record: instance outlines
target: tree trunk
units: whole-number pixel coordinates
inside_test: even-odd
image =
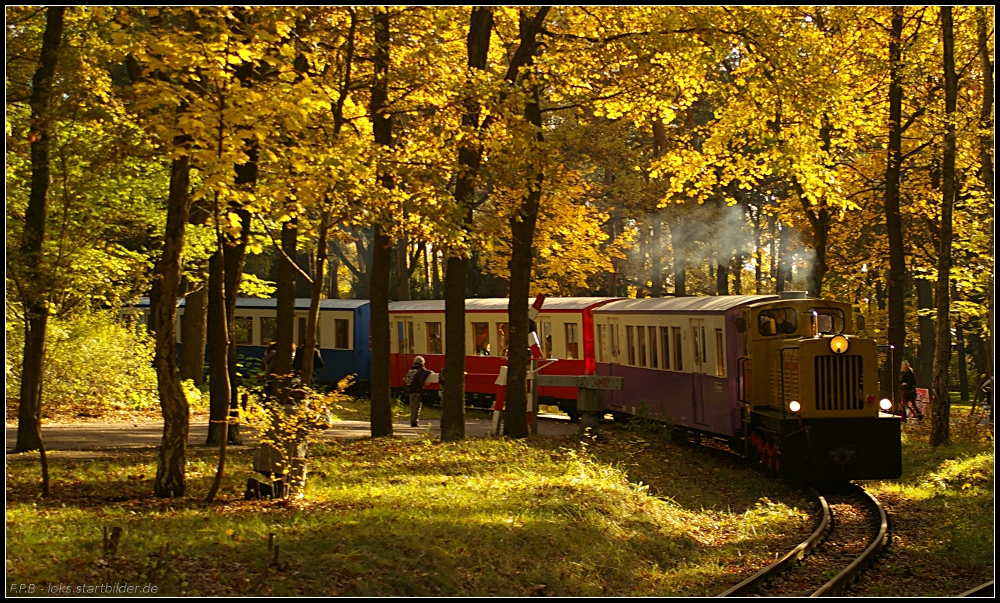
[[[290,385],[292,369],[292,356],[294,341],[294,332],[297,271],[291,262],[296,258],[297,240],[297,219],[292,219],[282,224],[280,245],[283,253],[280,255],[276,283],[276,350],[272,373],[275,377],[276,394],[283,399]]]
[[[216,310],[211,335],[214,351],[213,356],[225,361],[229,347],[232,322],[228,318],[227,287],[230,279],[226,278],[227,261],[226,238],[222,233],[220,224],[221,218],[218,205],[218,195],[216,195],[215,206],[215,218],[217,251],[210,263],[210,277],[209,308]],[[219,400],[211,400],[219,403],[222,418],[209,422],[209,439],[214,429],[216,436],[215,443],[220,445],[219,459],[215,478],[206,498],[206,502],[211,502],[220,488],[224,472],[228,438],[222,437],[224,426],[228,425],[228,412],[231,393],[230,384],[230,374],[226,362],[217,362],[211,381],[212,394],[218,394]]]
[[[207,331],[207,316],[208,282],[185,297],[185,306],[183,318],[181,325],[183,346],[180,361],[180,376],[182,380],[192,380],[196,386],[203,385],[205,378],[205,355]]]
[[[60,53],[65,7],[48,7],[46,14],[46,24],[38,68],[33,76],[31,105],[31,185],[21,244],[21,250],[25,268],[26,297],[22,300],[25,308],[26,326],[18,416],[18,433],[15,453],[41,449],[40,427],[45,345],[48,317],[47,292],[40,289],[45,281],[40,274],[47,213],[47,197],[50,175],[49,142],[49,112],[52,94],[52,82]]]
[[[441,299],[441,281],[438,255],[438,251],[436,247],[432,247],[432,290],[433,299]]]
[[[504,428],[505,435],[516,438],[528,437],[526,384],[529,359],[528,340],[530,331],[528,315],[528,299],[530,292],[533,242],[544,181],[543,161],[538,157],[534,163],[537,173],[523,196],[521,207],[511,216],[510,294],[508,306],[508,370]],[[539,87],[534,85],[524,108],[524,119],[536,127],[536,139],[539,150],[544,140],[542,132],[539,91]],[[535,34],[525,13],[521,13],[521,45],[535,46]],[[533,55],[529,55],[526,65],[530,68],[533,64]],[[538,11],[544,15],[548,8],[542,8]],[[498,349],[497,353],[502,354],[503,350]]]
[[[371,432],[373,437],[391,436],[393,432],[391,412],[390,361],[390,333],[388,312],[392,255],[392,241],[382,225],[377,223],[374,228],[373,253],[370,274],[372,353],[371,382]],[[371,90],[370,111],[375,144],[384,147],[392,147],[392,119],[386,114],[388,97],[388,76],[390,60],[390,38],[389,15],[385,8],[374,8],[374,82]],[[380,166],[379,181],[384,188],[391,189],[394,185],[392,175]]]
[[[154,489],[155,497],[179,497],[185,494],[185,454],[189,425],[189,407],[181,385],[177,362],[176,331],[176,299],[182,272],[182,256],[184,237],[190,202],[189,191],[190,165],[188,155],[172,160],[166,224],[162,252],[155,268],[151,296],[150,323],[155,333],[155,350],[154,361],[164,425]]]
[[[180,374],[182,380],[192,380],[196,386],[201,386],[205,380],[205,367],[207,330],[208,271],[202,266],[198,270],[203,281],[200,287],[185,296],[185,307],[181,327],[183,343],[180,360]],[[209,212],[195,202],[190,209],[189,224],[206,224]],[[193,267],[189,266],[189,271],[193,271]]]
[[[453,257],[447,258],[447,272],[444,285],[445,307],[445,383],[441,415],[442,441],[456,441],[464,438],[464,407],[465,391],[464,387],[466,335],[465,322],[465,292],[469,259],[465,257]]]
[[[217,445],[220,441],[229,411],[231,391],[228,367],[228,328],[226,316],[226,301],[224,291],[225,279],[223,253],[221,247],[209,259],[209,286],[207,330],[208,349],[210,410],[208,431],[206,445]],[[223,245],[220,237],[219,245]]]
[[[371,278],[371,326],[372,348],[371,383],[371,431],[373,437],[391,436],[393,432],[391,409],[392,405],[390,363],[391,346],[389,312],[390,270],[392,258],[392,247],[390,237],[384,233],[380,226],[376,226],[373,244],[373,260],[370,272]]]
[[[663,293],[662,264],[663,256],[662,231],[662,216],[659,211],[652,213],[653,243],[651,258],[652,262],[651,297],[661,297]]]
[[[316,335],[318,327],[321,294],[324,287],[328,224],[329,216],[328,212],[323,212],[320,218],[313,273],[312,278],[310,304],[307,317],[307,329],[304,340],[302,371],[302,386],[311,386],[314,368],[314,351],[317,346]]]
[[[329,241],[330,252],[328,255],[330,265],[329,270],[329,275],[330,281],[327,298],[332,299],[340,299],[339,284],[339,276],[340,262],[338,257],[332,249],[339,248],[339,243],[335,238]]]
[[[884,201],[889,252],[888,299],[888,343],[897,351],[892,356],[891,375],[899,375],[906,337],[903,279],[905,267],[903,228],[900,211],[901,136],[902,132],[901,111],[902,104],[901,63],[901,39],[903,24],[903,6],[894,6],[892,10],[891,31],[889,47],[889,67],[890,71],[888,152]],[[900,400],[900,380],[894,377],[891,393],[892,400]]]
[[[994,167],[993,163],[994,143],[993,138],[990,134],[994,127],[993,120],[994,78],[993,74],[994,68],[989,56],[990,46],[990,35],[987,11],[987,7],[979,5],[976,9],[979,55],[982,69],[983,91],[983,99],[980,114],[980,145],[981,179],[991,198],[995,195],[994,186]]]
[[[990,195],[989,206],[993,208],[995,193],[994,172],[994,139],[992,135],[994,129],[993,110],[994,88],[994,66],[990,58],[990,31],[986,6],[976,8],[978,45],[983,85],[983,100],[980,115],[980,147],[981,179]],[[988,350],[992,350],[995,330],[995,317],[994,296],[990,295],[987,299],[987,332],[983,342]],[[982,366],[986,367],[985,374],[993,376],[991,354],[982,354],[985,361]],[[994,228],[994,216],[990,217],[986,222],[986,231],[992,232]],[[995,257],[994,239],[992,236],[989,240],[989,257]],[[995,282],[995,271],[990,273],[990,283]],[[995,285],[988,285],[987,291],[995,291]]]
[[[955,117],[957,101],[957,76],[955,71],[952,8],[944,5],[941,9],[941,19],[945,89],[945,130],[942,166],[943,192],[939,241],[938,279],[936,290],[936,340],[931,393],[931,429],[930,444],[935,447],[950,444],[950,401],[948,393],[948,368],[951,354],[950,283],[953,208],[957,189],[955,168],[956,152],[956,134]]]
[[[970,393],[966,349],[966,341],[962,324],[961,319],[957,319],[955,327],[955,335],[957,347],[957,355],[959,378],[959,383],[960,397],[961,401],[966,402],[970,401]]]
[[[931,384],[935,344],[935,332],[934,321],[930,313],[934,308],[934,287],[930,280],[924,279],[914,279],[917,293],[918,310],[927,310],[928,314],[918,316],[919,344],[917,363],[918,367],[916,377],[918,387],[929,388]]]
[[[235,339],[235,313],[245,261],[247,246],[249,242],[251,214],[245,209],[233,209],[233,213],[237,214],[241,221],[241,230],[239,238],[225,252],[225,291],[227,330],[227,358],[228,378],[230,386],[229,409],[231,420],[228,425],[228,442],[235,445],[242,445],[238,422],[239,382],[237,347]],[[245,177],[241,175],[241,168],[246,169],[251,165],[254,174],[251,182],[256,183],[256,147],[247,151],[252,159],[242,166],[236,166],[237,175],[236,184],[246,184]]]
[[[763,284],[763,267],[762,263],[763,255],[763,251],[761,245],[761,231],[762,207],[758,205],[755,208],[755,212],[753,216],[754,256],[754,293],[759,295],[763,293],[764,289]]]
[[[407,262],[408,248],[408,238],[402,237],[397,243],[395,248],[396,258],[396,269],[397,279],[396,296],[398,301],[406,301],[411,299],[410,282],[409,276],[410,272]]]
[[[682,216],[678,223],[674,224],[671,229],[673,253],[674,293],[675,297],[682,297],[687,295],[686,282],[687,252],[686,248],[687,244],[687,230],[689,226],[688,221]]]
[[[448,258],[445,282],[445,382],[441,416],[442,441],[455,441],[463,439],[465,434],[464,414],[465,334],[465,302],[469,257],[466,251],[462,250]],[[482,148],[474,145],[469,139],[463,139],[458,154],[460,168],[458,171],[454,197],[463,214],[464,228],[470,232],[473,227],[473,215],[474,187],[482,156]],[[467,41],[468,67],[480,71],[485,70],[493,24],[492,7],[472,7]],[[465,112],[462,119],[465,128],[479,129],[480,107],[470,90],[465,100]]]

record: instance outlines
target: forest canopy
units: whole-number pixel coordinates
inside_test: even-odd
[[[519,296],[524,277],[530,294],[643,297],[767,293],[796,289],[854,303],[872,336],[913,356],[920,380],[931,380],[935,322],[945,325],[962,354],[971,353],[977,376],[991,375],[994,269],[993,115],[994,8],[990,7],[751,6],[537,7],[73,7],[61,9],[9,5],[6,12],[7,329],[22,329],[24,366],[41,376],[47,323],[119,308],[144,295],[203,305],[209,324],[209,347],[225,350],[232,340],[235,295],[272,296],[286,290],[301,298],[443,299],[449,279],[465,297]],[[43,387],[27,378],[13,396],[38,416]],[[179,362],[158,345],[162,401],[166,379]],[[230,311],[207,301],[216,284]],[[7,374],[23,365],[8,354]]]

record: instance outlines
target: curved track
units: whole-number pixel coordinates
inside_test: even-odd
[[[990,581],[969,590],[961,594],[962,597],[994,597],[995,588],[994,587],[994,580],[990,580]]]
[[[822,492],[810,487],[821,509],[816,528],[808,538],[780,559],[719,596],[744,596],[759,591],[766,585],[768,590],[758,593],[767,596],[835,596],[866,567],[888,543],[888,517],[878,501],[860,487],[852,483],[818,485]]]

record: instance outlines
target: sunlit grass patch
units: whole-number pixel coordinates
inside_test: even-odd
[[[904,475],[898,480],[866,483],[866,487],[887,504],[898,528],[897,546],[904,546],[910,566],[904,571],[920,573],[924,567],[931,573],[951,568],[961,571],[985,571],[992,566],[994,553],[995,457],[991,432],[982,428],[959,432],[952,430],[952,444],[934,448],[929,445],[929,421],[925,419],[922,425],[907,425],[903,434]],[[962,414],[952,412],[953,427],[966,419]]]
[[[330,402],[329,407],[335,420],[342,421],[370,421],[371,405],[370,399],[361,397],[350,398],[340,399]],[[436,392],[427,395],[420,413],[420,421],[440,420],[440,405],[433,398]],[[404,396],[392,395],[392,419],[408,419],[410,415],[409,400]],[[492,414],[489,410],[466,407],[465,412],[467,418],[489,419]]]
[[[716,485],[741,468],[705,458],[679,463],[683,453],[662,442],[628,458],[635,443],[611,437],[599,443],[565,438],[540,438],[529,442],[487,437],[446,444],[424,439],[328,441],[311,446],[307,498],[301,501],[242,501],[242,487],[249,472],[251,451],[233,450],[221,502],[209,505],[199,502],[210,485],[215,459],[208,449],[190,449],[189,498],[162,500],[150,498],[155,456],[135,454],[86,461],[53,459],[53,498],[36,499],[37,467],[27,462],[8,463],[8,577],[22,581],[153,580],[171,594],[236,594],[397,596],[408,595],[531,595],[596,596],[716,594],[772,558],[772,551],[793,544],[808,528],[809,516],[798,508],[797,494],[751,472],[734,475],[738,489]],[[103,526],[123,526],[125,533],[117,556],[106,556],[102,548]],[[272,533],[280,551],[279,565],[269,565],[268,539]],[[648,480],[628,479],[632,473],[645,475]]]

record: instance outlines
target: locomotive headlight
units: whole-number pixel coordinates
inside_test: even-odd
[[[837,335],[830,340],[830,348],[833,353],[837,354],[841,354],[847,351],[849,346],[849,342],[847,338],[842,335]]]
[[[893,404],[888,398],[884,398],[880,400],[880,407],[882,410],[887,412],[892,409]]]
[[[800,402],[794,400],[789,403],[789,410],[794,413],[798,413],[801,409],[801,405]]]

